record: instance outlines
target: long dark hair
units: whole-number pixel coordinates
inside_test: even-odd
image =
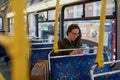
[[[73,24],[69,25],[69,26],[67,30],[67,36],[69,32],[70,32],[74,29],[78,29],[79,31],[79,36],[75,39],[76,45],[76,47],[80,47],[82,45],[81,38],[82,37],[81,30],[77,24]]]

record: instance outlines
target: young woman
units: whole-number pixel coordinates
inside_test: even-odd
[[[61,49],[68,49],[79,48],[82,46],[81,39],[81,35],[82,37],[81,32],[81,31],[78,25],[76,24],[72,24],[68,26],[67,33],[67,37],[62,40],[58,42],[58,48]],[[71,51],[64,51],[57,53],[60,55],[74,55],[79,53],[83,53],[79,50],[75,50]]]

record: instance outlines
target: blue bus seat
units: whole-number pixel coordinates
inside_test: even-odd
[[[91,65],[92,67],[95,63],[96,54],[92,54],[90,55],[81,55],[71,56],[69,55],[65,56],[61,56],[57,57],[59,56],[54,56],[50,57],[50,64],[51,76],[51,80],[90,80],[90,73]],[[110,71],[110,65],[105,65],[103,68],[99,69],[97,68],[95,71],[95,73],[104,72]],[[104,56],[104,61],[108,61],[107,55],[105,53]]]
[[[0,56],[1,60],[6,62],[8,65],[10,61],[10,59],[5,48],[3,47],[5,46],[0,45]]]
[[[41,44],[39,45],[34,45],[33,44],[34,48],[32,46],[32,51],[30,56],[30,60],[31,68],[35,65],[35,62],[36,64],[38,60],[48,60],[48,56],[49,52],[53,49],[48,47],[53,47],[53,44]],[[41,48],[41,49],[37,49],[37,48]],[[42,49],[44,48],[46,48],[46,49]],[[47,49],[47,48],[48,48],[49,49]]]

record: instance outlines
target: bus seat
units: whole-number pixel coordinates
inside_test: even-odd
[[[83,55],[71,56],[69,55],[65,56],[61,56],[57,57],[59,56],[54,56],[50,57],[50,66],[51,76],[51,80],[90,80],[90,70],[91,66],[95,64],[95,62],[96,54],[92,54],[90,55]],[[105,65],[103,68],[99,69],[97,68],[95,71],[95,73],[110,71],[110,65]],[[108,61],[107,55],[105,53],[104,56],[104,61]]]
[[[0,46],[0,57],[6,56],[7,54],[5,49],[1,44]]]
[[[30,56],[31,69],[33,67],[38,60],[48,60],[48,54],[52,49],[53,48],[49,48],[53,46],[53,44],[42,44],[38,45],[34,45],[34,48],[32,48],[32,52]],[[39,49],[36,48],[38,48],[39,46]],[[46,49],[44,49],[45,47]],[[38,47],[36,47],[36,46],[37,46]],[[47,49],[47,48],[48,48],[49,49]]]
[[[0,45],[0,57],[2,61],[4,61],[9,64],[10,60],[10,59],[5,48],[3,47],[5,46]]]

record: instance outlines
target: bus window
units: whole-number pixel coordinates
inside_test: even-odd
[[[85,4],[85,17],[99,16],[100,16],[101,6],[101,1],[96,1],[98,2],[94,2]],[[113,14],[115,11],[115,2],[112,0],[107,0],[106,11],[106,15],[113,15]]]
[[[28,16],[28,20],[29,30],[29,37],[32,38],[36,37],[35,33],[36,31],[36,22],[34,13],[30,13]]]
[[[13,30],[14,26],[13,23],[14,25],[14,19],[13,18],[9,18],[8,21],[8,25],[9,23],[8,28],[9,35],[13,35],[14,34],[14,30],[13,32],[14,28]]]
[[[39,23],[38,26],[39,34],[39,38],[43,40],[42,42],[45,43],[45,42],[52,43],[54,39],[54,22],[47,22],[43,23]]]
[[[55,10],[49,10],[48,13],[48,20],[55,20]]]
[[[42,12],[38,13],[38,22],[41,21],[46,21],[47,19],[47,11]]]
[[[3,30],[3,21],[1,17],[0,20],[0,30]]]
[[[82,34],[82,39],[84,39],[96,42],[97,44],[98,42],[99,34],[100,20],[86,20],[82,21],[65,21],[64,24],[64,34],[66,32],[68,25],[74,23],[74,24],[78,24],[81,30]],[[112,50],[112,44],[113,46],[112,42],[114,37],[112,35],[112,26],[113,22],[112,24],[113,21],[111,19],[107,19],[105,24],[104,39],[104,46],[108,46],[107,47]],[[64,37],[66,36],[65,34]]]
[[[74,18],[81,18],[83,14],[83,5],[74,5],[76,6],[72,6],[65,8],[64,15],[65,13],[65,19]]]

